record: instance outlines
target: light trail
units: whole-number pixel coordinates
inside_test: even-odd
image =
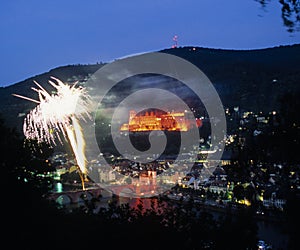
[[[83,189],[85,189],[84,180],[87,173],[85,153],[85,142],[79,120],[81,119],[85,120],[85,117],[91,118],[88,109],[90,101],[90,98],[84,87],[77,87],[77,81],[72,85],[66,84],[53,76],[49,82],[55,89],[55,94],[48,93],[40,84],[35,81],[34,82],[39,88],[31,88],[38,93],[39,100],[35,100],[27,97],[16,94],[12,94],[17,97],[37,103],[38,105],[28,113],[24,120],[23,127],[24,136],[28,139],[35,139],[40,143],[45,142],[56,145],[56,138],[62,143],[62,137],[68,140],[75,156],[78,167]]]

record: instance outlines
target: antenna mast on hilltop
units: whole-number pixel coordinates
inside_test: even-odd
[[[173,43],[172,48],[177,48],[178,44],[178,36],[176,35],[175,34],[173,38],[174,44]]]

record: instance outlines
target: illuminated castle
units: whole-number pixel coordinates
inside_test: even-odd
[[[133,110],[131,110],[129,116],[129,123],[124,124],[120,127],[120,131],[124,131],[137,132],[158,130],[175,131],[188,131],[192,124],[190,120],[186,118],[184,112],[160,113],[152,111],[148,112],[148,111],[143,114],[138,114]],[[202,124],[200,119],[196,119],[196,123],[198,127]]]

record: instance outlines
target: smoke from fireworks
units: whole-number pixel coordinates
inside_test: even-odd
[[[88,107],[90,99],[85,89],[86,88],[76,86],[77,82],[72,85],[65,84],[60,80],[54,77],[50,77],[56,82],[49,80],[49,82],[56,90],[56,94],[50,94],[39,84],[35,80],[34,82],[39,88],[31,88],[38,93],[39,100],[35,100],[30,98],[15,94],[13,94],[14,96],[34,102],[39,104],[35,108],[31,110],[24,120],[23,129],[25,137],[29,139],[35,139],[39,142],[45,142],[56,145],[56,138],[62,143],[62,137],[69,140],[78,165],[82,174],[87,174],[86,162],[84,150],[85,150],[85,143],[79,121],[81,119],[90,118]]]

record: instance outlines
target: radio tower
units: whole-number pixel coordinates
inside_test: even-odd
[[[177,48],[178,42],[178,36],[176,35],[175,34],[173,38],[174,44],[173,43],[172,48]]]

